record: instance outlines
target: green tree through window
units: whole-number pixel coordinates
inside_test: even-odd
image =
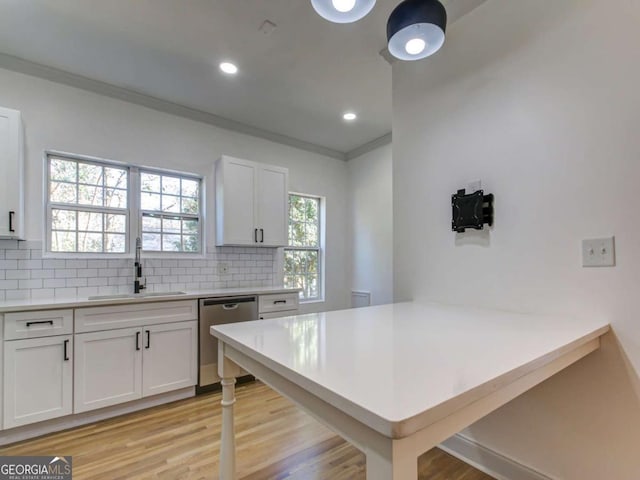
[[[289,288],[301,288],[300,296],[301,300],[316,300],[322,298],[321,288],[322,284],[321,267],[322,262],[321,237],[321,202],[320,198],[296,194],[289,194],[289,226],[288,245],[285,249],[284,266],[284,276],[285,286]]]

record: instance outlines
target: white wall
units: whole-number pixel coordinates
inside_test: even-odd
[[[366,291],[371,293],[371,303],[376,305],[393,302],[393,229],[392,206],[392,146],[388,144],[348,161],[349,173],[349,209],[351,226],[352,270],[351,286],[353,290]]]
[[[602,316],[610,320],[614,331],[596,352],[474,425],[467,433],[485,445],[553,477],[571,480],[636,480],[640,474],[640,406],[638,380],[640,365],[640,318],[637,307],[640,290],[640,226],[638,208],[640,169],[640,2],[625,0],[490,0],[451,26],[444,49],[428,61],[395,63],[393,75],[394,129],[394,286],[397,299],[411,298],[521,310]],[[450,195],[473,179],[481,179],[486,190],[495,194],[496,224],[490,234],[458,237],[451,232]],[[580,240],[616,234],[617,267],[589,269],[580,267]]]
[[[326,271],[327,275],[326,303],[311,305],[308,309],[323,310],[347,307],[349,303],[349,273],[343,266],[348,263],[349,242],[345,235],[348,228],[347,214],[344,208],[346,203],[348,170],[345,162],[320,155],[204,124],[55,83],[5,70],[0,70],[0,105],[22,111],[25,126],[27,195],[26,210],[26,235],[29,240],[42,240],[43,197],[42,192],[43,150],[51,149],[145,165],[188,171],[207,176],[208,245],[214,245],[213,170],[213,163],[221,154],[225,154],[290,168],[290,190],[320,195],[327,197]]]

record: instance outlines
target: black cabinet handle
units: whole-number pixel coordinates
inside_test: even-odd
[[[136,334],[136,351],[139,351],[140,349],[140,331],[137,331]]]
[[[254,243],[258,243],[258,230],[256,227],[254,230]]]
[[[54,324],[55,323],[51,320],[47,320],[45,321],[36,321],[28,322],[26,323],[26,327],[30,327],[32,325],[46,324],[50,324],[52,327]]]
[[[15,230],[13,226],[13,218],[15,214],[15,211],[10,211],[9,214],[9,231],[11,232],[15,232]]]
[[[69,360],[68,351],[69,340],[68,339],[64,341],[64,361],[68,361]]]
[[[273,301],[274,306],[276,304],[285,304],[288,302],[285,300],[277,300]]]
[[[150,330],[146,330],[146,344],[145,349],[149,349],[150,347]]]
[[[261,238],[260,243],[264,243],[264,229],[261,228],[260,230],[261,234]]]

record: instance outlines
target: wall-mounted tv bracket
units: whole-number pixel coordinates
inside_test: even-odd
[[[452,230],[458,232],[462,233],[468,228],[479,230],[484,229],[484,224],[493,225],[493,217],[494,213],[493,204],[494,197],[493,194],[484,195],[483,189],[470,194],[465,194],[465,189],[460,189],[457,193],[452,195]]]

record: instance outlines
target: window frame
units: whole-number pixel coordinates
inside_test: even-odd
[[[141,239],[144,231],[142,226],[144,214],[157,215],[161,218],[164,216],[180,217],[182,219],[196,219],[198,223],[198,251],[193,252],[185,251],[174,251],[142,250],[146,256],[152,256],[156,255],[162,258],[172,255],[177,255],[181,258],[190,257],[203,257],[205,254],[204,232],[205,232],[204,224],[205,220],[204,211],[204,193],[205,183],[203,177],[194,174],[150,167],[136,167],[136,200],[138,224],[137,233]],[[141,173],[155,174],[162,176],[176,177],[181,179],[194,180],[199,182],[198,189],[198,214],[190,214],[152,211],[148,210],[143,210],[141,204],[142,186]]]
[[[283,248],[283,280],[286,276],[286,258],[286,253],[292,251],[305,251],[303,252],[313,251],[317,252],[318,260],[318,295],[315,297],[299,299],[300,303],[320,303],[325,301],[325,235],[326,213],[326,201],[325,197],[318,195],[289,191],[287,197],[287,207],[289,203],[290,196],[296,196],[313,199],[318,201],[318,247],[308,246],[296,246],[288,245]],[[287,213],[287,244],[290,240],[289,235],[289,226],[291,222],[290,210]]]
[[[94,259],[105,259],[132,258],[135,247],[136,238],[142,236],[142,211],[140,207],[141,188],[140,171],[199,181],[198,203],[199,251],[195,252],[167,251],[157,251],[143,250],[145,258],[154,258],[201,259],[206,257],[206,231],[205,224],[206,220],[205,197],[206,182],[204,176],[193,173],[131,164],[120,161],[54,150],[45,150],[43,158],[43,218],[44,222],[43,235],[43,258]],[[52,157],[116,168],[126,169],[128,173],[127,192],[127,208],[117,211],[126,213],[125,246],[125,252],[116,253],[102,252],[56,252],[51,250],[52,244],[52,209],[59,208],[70,210],[92,211],[106,212],[110,207],[75,206],[50,202],[49,193],[51,179],[49,164]]]

